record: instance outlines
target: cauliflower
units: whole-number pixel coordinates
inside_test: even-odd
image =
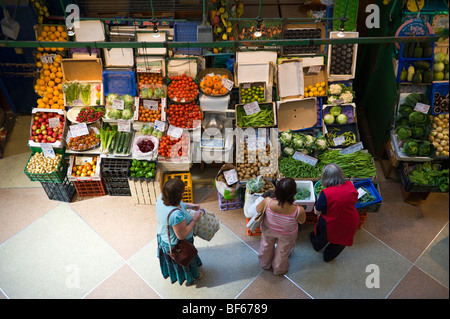
[[[338,98],[343,100],[343,103],[352,103],[353,101],[353,96],[352,92],[348,91],[347,91],[343,93],[339,96],[340,97]]]
[[[329,96],[328,99],[328,104],[337,104],[337,102],[338,98],[335,96]]]
[[[337,84],[331,84],[329,87],[329,93],[332,95],[340,95],[342,91],[342,89],[341,85]]]

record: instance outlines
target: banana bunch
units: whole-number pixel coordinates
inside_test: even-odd
[[[229,40],[232,41],[235,39],[234,32],[233,23],[227,19],[232,18],[237,18],[241,17],[244,11],[243,3],[238,0],[212,0],[212,6],[210,12],[210,19],[215,37],[219,41],[225,41]],[[220,52],[223,48],[214,48],[214,53]]]

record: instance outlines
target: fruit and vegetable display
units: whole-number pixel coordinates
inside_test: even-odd
[[[424,43],[405,42],[407,43],[403,43],[402,54],[403,58],[411,59],[432,58],[433,52],[433,47],[431,43],[423,42]]]
[[[91,160],[79,165],[73,165],[72,170],[72,175],[76,177],[92,177],[96,175],[97,163],[97,157],[92,157]]]
[[[131,161],[131,165],[129,169],[129,176],[132,177],[151,179],[153,179],[156,175],[156,163],[151,161],[134,159]]]
[[[240,18],[244,11],[244,5],[241,1],[237,0],[223,0],[221,1],[211,1],[210,8],[210,14],[209,21],[213,28],[213,32],[215,41],[235,41],[235,29],[232,22],[228,19],[233,18]],[[221,52],[223,48],[219,47],[213,49],[213,53],[217,53]]]
[[[442,192],[447,192],[449,189],[449,169],[441,169],[440,164],[427,162],[425,163],[420,163],[412,167],[409,174],[409,178],[411,182],[419,185],[430,186],[438,186]]]
[[[265,151],[264,153],[264,148],[260,150],[247,150],[247,143],[240,143],[236,157],[236,170],[238,174],[238,179],[241,181],[246,181],[252,178],[255,178],[261,175],[265,178],[270,178],[274,179],[277,178],[278,169],[277,164],[278,153],[272,149],[266,142]],[[260,154],[264,154],[261,156]]]
[[[100,130],[101,152],[104,154],[117,155],[126,155],[130,154],[131,150],[131,145],[134,133],[130,132],[118,131],[118,126],[114,125],[104,122],[102,127]]]
[[[300,152],[307,155],[310,154],[318,154],[326,150],[328,146],[327,141],[324,136],[318,136],[316,137],[312,135],[299,132],[294,132],[291,130],[280,133],[280,141],[283,149],[283,153],[288,156],[293,156],[296,151]]]
[[[328,125],[335,124],[345,124],[354,122],[354,110],[352,105],[335,105],[333,106],[324,107],[323,111],[323,115],[324,123]]]
[[[53,42],[68,42],[68,35],[65,26],[61,25],[43,25],[40,31],[37,35],[37,41],[48,42],[52,41]],[[43,52],[51,52],[64,51],[64,47],[54,48],[55,47],[49,48],[37,47],[38,51]]]
[[[162,107],[161,102],[155,102],[157,103],[157,107],[153,107],[149,108],[142,105],[139,106],[138,120],[142,122],[153,122],[156,120],[161,120],[161,111]]]
[[[157,139],[161,139],[163,137],[164,133],[163,131],[156,129],[153,123],[149,123],[142,126],[140,132],[144,135],[153,136],[157,138]]]
[[[347,86],[343,84],[330,84],[328,90],[327,94],[328,96],[328,104],[347,104],[352,103],[355,96],[355,93],[352,86]]]
[[[92,149],[98,147],[100,144],[100,136],[97,132],[93,127],[88,127],[89,132],[90,133],[85,135],[73,137],[69,137],[67,143],[67,148],[74,151],[83,151]]]
[[[357,204],[367,203],[372,202],[376,200],[376,198],[368,189],[364,187],[359,187],[365,192],[363,196],[362,196],[357,200]]]
[[[44,20],[44,18],[49,17],[48,5],[47,1],[41,0],[33,0],[35,1],[31,1],[34,6],[37,18],[39,24],[42,24]]]
[[[243,104],[254,102],[254,101],[259,102],[265,102],[265,88],[264,83],[242,83],[240,86],[240,103]]]
[[[193,101],[197,97],[199,93],[199,87],[191,76],[187,76],[185,73],[180,76],[171,76],[170,79],[171,82],[169,84],[167,93],[170,99],[175,102],[181,103],[185,103]]]
[[[445,114],[441,114],[433,116],[430,116],[431,126],[430,134],[428,138],[429,142],[431,142],[435,150],[435,156],[449,156],[449,113]]]
[[[322,172],[320,168],[317,164],[314,166],[308,163],[294,159],[292,156],[286,156],[278,158],[278,168],[281,176],[302,179],[314,179],[319,178]]]
[[[35,152],[30,158],[25,169],[28,172],[34,174],[47,174],[55,172],[59,165],[62,159],[62,154],[56,153],[54,157],[45,156],[43,152]]]
[[[247,113],[244,105],[236,105],[236,120],[237,126],[242,128],[251,127],[262,127],[271,126],[275,125],[274,112],[274,108],[272,102],[267,104],[259,104],[259,111],[255,113],[251,112]]]
[[[162,157],[174,159],[180,157],[188,156],[190,140],[189,134],[185,130],[180,138],[174,138],[168,135],[163,136],[160,141],[158,151],[158,155]]]
[[[433,79],[433,71],[431,67],[431,61],[420,60],[412,62],[404,62],[400,72],[400,82],[410,82],[413,84],[419,84],[423,83],[428,84],[432,83]]]
[[[163,77],[161,73],[138,73],[138,80],[139,96],[144,99],[157,99],[164,98],[166,95]]]
[[[225,86],[224,87],[222,82],[224,78],[228,79],[228,76],[225,74],[222,75],[218,74],[208,74],[200,80],[200,89],[205,95],[212,96],[223,96],[227,95],[230,91]]]
[[[304,87],[304,96],[305,98],[310,97],[322,97],[327,95],[326,86],[327,85],[326,82],[322,81],[323,82],[318,82],[313,85],[309,85]]]
[[[189,103],[181,104],[170,104],[167,111],[169,123],[175,127],[191,129],[200,126],[201,122],[203,119],[203,114],[199,106],[194,101]]]
[[[284,33],[283,39],[316,39],[314,38],[320,39],[322,36],[322,30],[317,28],[316,29],[312,28],[295,28],[291,29],[287,29]],[[320,54],[320,45],[310,45],[308,46],[283,46],[283,52],[285,55],[306,54]]]
[[[65,121],[64,115],[54,112],[37,112],[32,115],[31,129],[31,133],[30,140],[37,143],[54,143],[62,140],[64,131]]]
[[[374,161],[372,156],[370,153],[362,151],[358,151],[348,154],[340,154],[340,150],[327,150],[321,154],[317,157],[319,161],[318,163],[321,168],[330,163],[334,163],[340,166],[344,173],[347,178],[355,177],[362,178],[373,178],[376,174],[376,170]]]
[[[40,108],[65,109],[62,83],[63,75],[60,63],[63,57],[59,54],[55,54],[55,56],[45,53],[37,53],[35,57],[37,60],[36,65],[39,69],[39,77],[36,79],[34,87],[36,93],[40,96],[37,100],[37,107]]]
[[[133,118],[134,114],[134,108],[135,98],[132,96],[127,94],[127,95],[120,96],[114,93],[107,94],[106,103],[106,119],[118,120],[122,119],[123,120],[129,120]],[[123,105],[123,110],[122,108]]]
[[[353,58],[353,54],[355,54],[354,49],[354,44],[332,44],[331,47],[330,70],[330,75],[352,75]]]

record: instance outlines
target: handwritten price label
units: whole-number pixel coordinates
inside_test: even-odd
[[[235,169],[231,169],[233,170],[224,171],[223,173],[226,181],[229,186],[234,184],[238,182],[238,178],[237,173]]]
[[[87,127],[86,123],[79,123],[81,124],[71,125],[70,128],[70,132],[72,137],[76,137],[85,135],[89,134],[89,131]]]
[[[307,155],[300,152],[296,151],[293,156],[293,158],[299,161],[301,161],[310,165],[314,166],[317,164],[318,160],[318,159]]]
[[[46,55],[42,55],[40,58],[41,62],[45,64],[53,63],[56,56],[56,54],[50,54]]]
[[[235,83],[227,78],[222,78],[222,86],[223,86],[229,91],[233,88],[234,84]]]
[[[154,100],[143,100],[143,106],[145,109],[149,109],[153,111],[157,111],[158,109],[158,101]]]
[[[428,105],[421,103],[417,103],[414,109],[414,111],[420,112],[426,114],[428,114],[429,108],[430,110],[430,105]]]
[[[44,156],[51,158],[55,158],[55,153],[53,147],[49,144],[43,143],[41,146],[43,153]]]
[[[321,71],[322,67],[321,65],[312,65],[314,66],[310,66],[307,72],[307,74],[317,74]]]
[[[255,101],[244,105],[244,109],[247,115],[252,115],[257,113],[260,112],[260,108],[258,103]]]
[[[52,117],[54,118],[49,118],[49,128],[59,127],[60,125],[60,121],[59,117]]]
[[[124,109],[124,101],[122,100],[115,100],[117,99],[113,100],[112,107],[113,109],[117,109],[122,110]]]
[[[168,130],[166,134],[176,139],[180,138],[182,135],[183,129],[181,128],[170,125]]]
[[[155,129],[159,131],[164,132],[166,123],[162,121],[155,120],[154,125],[155,123]]]

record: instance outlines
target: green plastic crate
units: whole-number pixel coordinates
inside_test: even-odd
[[[24,169],[24,173],[26,174],[31,181],[35,181],[47,183],[62,183],[67,175],[68,165],[64,157],[65,153],[65,149],[54,149],[54,152],[63,155],[55,171],[51,173],[47,173],[37,174],[28,172],[27,169],[28,164],[33,155],[38,152],[42,152],[42,148],[37,148],[33,147],[31,150],[31,154]]]

